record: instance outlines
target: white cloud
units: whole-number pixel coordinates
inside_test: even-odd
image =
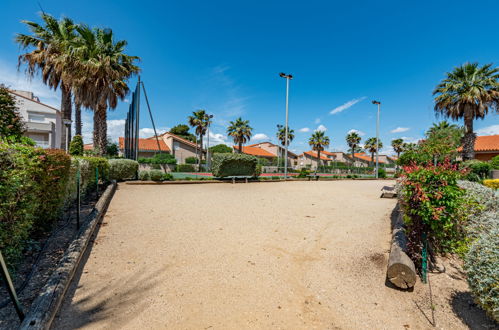
[[[257,141],[264,140],[268,140],[269,138],[266,134],[262,133],[258,133],[254,135],[253,135],[251,139],[252,140]]]
[[[406,136],[400,138],[404,140],[404,142],[409,143],[418,143],[420,139],[421,138],[408,137],[404,137]]]
[[[329,112],[331,113],[329,114],[336,114],[348,109],[349,108],[365,99],[367,97],[362,97],[360,98],[354,99],[347,102],[342,105],[337,107]]]
[[[124,135],[125,119],[119,119],[115,120],[107,120],[107,135],[108,139],[113,140],[111,141],[117,142],[119,137]]]
[[[152,128],[141,128],[139,131],[139,137],[144,138],[150,137],[154,136],[154,129]],[[159,135],[168,131],[169,131],[169,128],[165,127],[160,127],[156,129],[157,134]],[[120,136],[123,136],[124,134],[124,128],[123,126],[123,130]]]
[[[476,134],[479,135],[494,135],[499,134],[499,125],[493,125],[486,127],[476,130]]]
[[[355,129],[352,129],[348,131],[347,134],[353,133],[357,133],[360,136],[364,136],[365,134],[365,132]]]
[[[310,131],[310,128],[306,127],[299,129],[299,132],[305,133]]]
[[[321,120],[320,118],[316,118],[314,122],[316,123],[314,124],[318,124],[322,121]]]
[[[327,131],[327,128],[323,125],[322,124],[318,126],[315,130],[316,131],[323,131],[323,132]]]
[[[229,145],[228,137],[222,134],[218,133],[209,132],[210,144],[210,146],[213,146],[219,144],[224,144]]]
[[[405,127],[398,127],[390,131],[392,133],[400,133],[408,131],[411,128]]]

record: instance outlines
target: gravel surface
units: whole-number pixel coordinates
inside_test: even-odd
[[[382,186],[393,183],[389,181],[301,182],[194,185],[120,185],[105,217],[96,239],[72,285],[53,327],[57,329],[340,329],[431,329],[433,308],[437,328],[452,329],[466,329],[470,324],[489,326],[485,317],[471,302],[465,281],[460,272],[432,275],[433,301],[429,301],[428,286],[418,282],[413,292],[395,290],[386,284],[386,267],[390,243],[390,214],[397,200],[379,198]]]

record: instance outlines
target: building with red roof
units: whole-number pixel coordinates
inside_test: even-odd
[[[474,151],[475,149],[475,159],[484,161],[488,161],[499,154],[499,135],[490,135],[486,136],[477,136],[475,142]],[[461,147],[457,149],[460,153],[464,149]]]

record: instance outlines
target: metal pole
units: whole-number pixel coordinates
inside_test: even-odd
[[[209,146],[209,135],[210,121],[208,121],[207,130],[207,143],[206,147],[207,155],[206,153],[207,158],[206,160],[207,170],[209,171],[211,167],[210,153]]]
[[[288,107],[289,87],[289,77],[287,77],[286,80],[286,110],[285,129],[285,154],[284,161],[285,165],[284,172],[284,179],[287,180],[288,150]]]
[[[134,160],[138,161],[139,147],[139,132],[140,106],[140,77],[139,75],[136,91],[136,118],[135,139],[135,151]]]
[[[378,105],[377,114],[376,135],[376,179],[378,179],[379,173],[379,131],[380,110],[380,102],[378,102],[377,107]]]
[[[80,208],[81,202],[80,181],[80,169],[78,165],[77,176],[77,209],[76,220],[77,230],[81,229],[80,228],[80,216],[81,206]]]
[[[25,317],[23,311],[22,312],[22,307],[18,299],[11,279],[6,265],[3,258],[1,251],[0,252],[0,269],[10,297],[14,305],[16,311],[20,320],[22,321]]]

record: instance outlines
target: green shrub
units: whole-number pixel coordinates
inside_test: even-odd
[[[499,170],[499,155],[494,156],[491,160],[490,163],[493,169]]]
[[[163,175],[162,180],[167,181],[173,181],[174,179],[173,175],[169,173],[163,173]]]
[[[195,172],[195,170],[193,166],[189,164],[178,164],[176,167],[176,171],[179,172]]]
[[[70,155],[75,156],[83,156],[84,146],[82,136],[78,135],[75,135],[72,140],[69,147],[69,151]]]
[[[387,177],[386,172],[386,170],[382,168],[379,168],[378,171],[378,178],[385,178]]]
[[[236,153],[218,153],[213,155],[212,164],[212,170],[213,176],[217,177],[238,176],[254,176],[256,172],[257,158],[253,156],[244,154]]]
[[[144,181],[149,181],[150,179],[150,172],[146,170],[142,170],[144,171],[139,171],[139,180]]]
[[[465,269],[467,276],[468,283],[477,303],[493,318],[499,322],[499,239],[499,228],[497,226],[490,231],[485,233],[477,240],[473,243],[465,259]]]
[[[138,170],[138,162],[128,159],[109,159],[109,178],[112,180],[116,180],[120,181],[135,178]]]
[[[25,130],[25,126],[15,101],[14,97],[10,94],[8,90],[5,86],[0,84],[0,138],[7,138],[13,142],[22,142],[23,138],[23,134]]]
[[[484,179],[488,178],[490,170],[492,169],[492,164],[485,162],[477,160],[470,160],[462,163],[463,167],[469,170],[469,173],[467,177],[470,181],[480,181]]]
[[[262,172],[262,167],[264,167],[260,164],[257,164],[256,166],[255,175],[253,176],[258,177],[260,176]]]
[[[197,164],[198,160],[197,157],[188,157],[185,159],[185,163],[188,164]]]
[[[474,182],[459,180],[458,185],[463,189],[465,189],[465,193],[468,198],[474,200],[479,204],[481,208],[478,212],[499,211],[499,198],[492,189],[488,188],[481,184]],[[473,213],[477,213],[476,211]]]
[[[162,181],[164,173],[160,170],[152,170],[148,172],[150,173],[149,174],[150,180],[155,181]]]
[[[299,173],[297,177],[298,178],[306,178],[311,173],[309,169],[306,168],[302,168]]]
[[[173,165],[176,164],[176,160],[174,156],[170,154],[164,153],[158,153],[153,156],[154,157],[148,158],[140,158],[139,157],[138,162],[142,164],[169,164]]]

